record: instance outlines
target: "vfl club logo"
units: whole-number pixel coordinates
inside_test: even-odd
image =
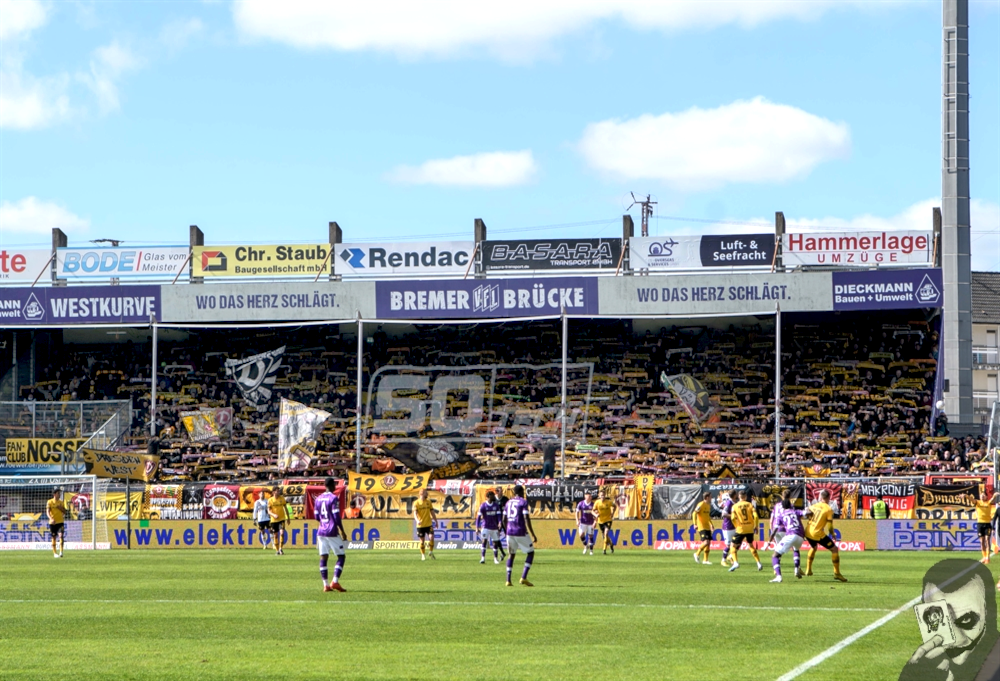
[[[492,312],[500,307],[500,285],[485,285],[476,287],[473,291],[473,311]]]
[[[23,313],[24,319],[31,321],[38,321],[45,317],[45,313],[44,309],[37,299],[34,293],[31,293],[27,301]]]
[[[937,302],[940,296],[940,292],[936,285],[931,280],[929,276],[925,274],[916,293],[916,297],[919,303],[932,304]]]

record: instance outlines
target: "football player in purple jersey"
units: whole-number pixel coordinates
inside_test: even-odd
[[[317,544],[320,556],[320,571],[324,592],[335,591],[343,592],[346,590],[339,584],[346,558],[345,543],[348,539],[342,523],[340,510],[339,499],[335,492],[336,488],[336,482],[334,478],[329,477],[323,482],[327,491],[323,493],[316,499],[314,507],[316,518],[321,522],[317,534]],[[332,582],[328,582],[328,557],[331,552],[337,556]]]

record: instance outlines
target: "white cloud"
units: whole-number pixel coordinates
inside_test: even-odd
[[[325,0],[305,0],[279,4],[268,0],[237,0],[233,7],[235,25],[245,37],[268,39],[307,49],[326,48],[345,51],[374,50],[405,56],[445,56],[469,50],[482,50],[505,59],[523,61],[546,50],[547,43],[560,36],[573,33],[599,21],[619,21],[638,30],[705,29],[727,24],[749,27],[780,19],[813,20],[834,6],[865,6],[861,0],[850,2],[827,0],[792,2],[785,0],[673,0],[669,2],[650,2],[646,0],[507,0],[503,2],[469,2],[465,0],[437,0],[429,4],[407,0],[374,0],[364,3],[329,2]]]
[[[174,21],[164,26],[160,33],[160,41],[172,51],[177,51],[184,48],[191,39],[200,34],[205,30],[204,22],[197,18]]]
[[[53,202],[42,201],[32,195],[15,202],[3,201],[0,205],[0,232],[6,242],[12,235],[51,235],[52,228],[58,228],[69,234],[88,231],[90,224],[89,219],[82,218]]]
[[[25,68],[24,49],[33,31],[44,25],[48,18],[47,5],[35,0],[0,0],[0,102],[0,129],[30,130],[43,128],[63,122],[85,112],[87,107],[79,104],[73,106],[70,101],[76,98],[71,91],[72,82],[78,82],[87,86],[95,95],[98,107],[103,114],[120,109],[118,84],[123,74],[141,67],[141,60],[116,41],[93,51],[88,72],[80,72],[73,75],[67,71],[48,76],[36,76]]]
[[[426,184],[451,186],[505,187],[523,184],[529,181],[538,169],[530,149],[516,152],[492,152],[442,159],[429,160],[418,166],[399,166],[389,174],[389,179],[406,184]]]
[[[646,114],[631,120],[608,120],[587,125],[578,147],[591,168],[621,179],[657,179],[680,191],[695,191],[716,188],[729,183],[775,183],[805,176],[819,163],[848,156],[850,151],[850,133],[846,123],[837,123],[791,106],[773,103],[761,97],[748,101],[739,101],[713,109],[692,108],[681,113],[656,115]]]
[[[96,49],[91,59],[89,73],[78,75],[79,79],[91,89],[97,98],[99,107],[103,113],[109,113],[120,109],[120,100],[118,90],[118,82],[125,73],[138,69],[143,62],[129,49],[115,41],[110,44]]]
[[[34,30],[44,25],[47,19],[46,7],[39,0],[0,0],[0,41],[5,41],[28,35]]]

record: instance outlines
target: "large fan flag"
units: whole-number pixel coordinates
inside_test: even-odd
[[[233,411],[232,407],[224,408],[204,408],[197,410],[181,412],[181,421],[193,442],[215,439],[227,439],[231,438]]]
[[[278,464],[279,471],[300,471],[308,468],[316,451],[317,440],[327,419],[332,415],[328,412],[310,407],[303,404],[282,398],[281,405],[279,427]]]
[[[664,371],[659,378],[665,387],[669,387],[676,395],[692,419],[698,423],[708,418],[713,414],[715,407],[710,401],[708,392],[700,381],[688,374],[682,374],[667,376]]]
[[[274,350],[258,354],[242,360],[228,359],[225,362],[226,375],[233,378],[244,399],[248,402],[259,407],[269,403],[272,395],[272,387],[276,380],[276,376],[285,348],[284,346]]]

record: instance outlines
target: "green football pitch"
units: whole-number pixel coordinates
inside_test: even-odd
[[[0,679],[447,679],[602,679],[777,679],[918,596],[923,572],[938,560],[956,554],[875,552],[842,555],[846,585],[833,581],[828,554],[818,555],[813,578],[794,579],[789,556],[784,559],[785,583],[771,585],[770,553],[762,554],[766,570],[757,572],[748,552],[741,553],[742,567],[732,574],[718,564],[697,566],[689,553],[635,552],[587,556],[568,550],[539,550],[530,576],[535,588],[517,585],[522,556],[518,556],[514,587],[505,587],[503,565],[480,564],[478,551],[439,551],[436,561],[421,562],[416,552],[356,551],[349,553],[343,581],[348,593],[322,593],[316,552],[298,549],[278,558],[270,551],[142,551],[69,552],[59,561],[46,551],[4,552],[0,564]],[[912,611],[905,611],[796,678],[807,680],[849,678],[853,681],[895,679],[920,640]]]

